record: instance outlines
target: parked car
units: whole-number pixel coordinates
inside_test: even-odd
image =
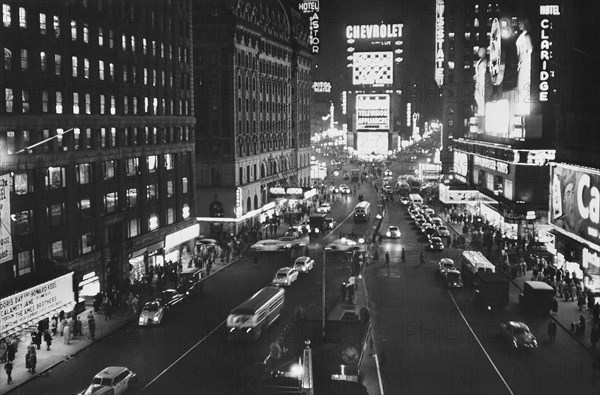
[[[289,267],[285,267],[279,269],[276,273],[273,279],[272,284],[279,286],[289,286],[298,279],[298,272],[294,269]]]
[[[398,227],[396,226],[389,226],[387,231],[386,232],[386,237],[391,238],[399,238],[401,237],[401,233]]]
[[[528,348],[530,349],[539,347],[537,341],[535,337],[532,333],[529,328],[525,323],[517,321],[508,321],[500,325],[503,333],[505,337],[515,349],[522,348]]]
[[[439,226],[437,229],[440,235],[440,237],[449,237],[450,235],[449,229],[445,226],[441,225],[443,226]]]
[[[266,240],[261,240],[251,246],[249,250],[256,252],[263,252],[284,251],[285,249],[285,244],[289,242],[271,239]]]
[[[444,245],[440,237],[432,237],[429,242],[429,249],[431,250],[435,250],[440,251],[444,249]]]
[[[183,295],[198,294],[202,291],[203,285],[202,279],[204,273],[201,268],[195,267],[183,269],[179,276],[179,284],[177,288],[177,292]]]
[[[168,289],[161,292],[156,300],[162,306],[167,309],[179,303],[184,300],[184,295],[180,293],[174,289]]]
[[[290,236],[294,238],[294,239],[300,237],[302,233],[302,232],[299,228],[295,227],[289,227],[284,234],[284,236]]]
[[[442,275],[442,276],[446,274],[447,271],[451,270],[455,270],[456,268],[455,264],[453,260],[449,258],[443,258],[439,261],[438,266],[438,274]]]
[[[331,205],[328,203],[323,203],[316,209],[317,213],[329,213],[331,210]]]
[[[111,366],[112,367],[107,367],[97,374],[94,377],[90,386],[80,394],[84,395],[93,394],[110,394],[119,395],[125,393],[129,388],[136,376],[136,374],[125,367]]]
[[[157,325],[161,323],[164,316],[165,307],[161,305],[158,301],[151,301],[146,303],[143,307],[139,317],[138,323],[140,326],[153,325]]]
[[[445,273],[443,277],[443,282],[446,287],[451,288],[462,288],[463,286],[462,276],[460,271],[456,269],[450,269],[445,272]]]
[[[314,267],[314,260],[307,256],[301,256],[296,259],[294,263],[294,270],[295,270],[300,273],[306,273],[313,269]]]
[[[341,184],[339,188],[340,192],[340,193],[345,194],[350,194],[351,192],[350,188],[349,186],[345,184]]]

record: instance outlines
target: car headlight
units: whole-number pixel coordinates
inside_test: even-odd
[[[391,237],[391,234],[388,230],[386,233],[386,237]]]
[[[156,322],[158,322],[159,321],[159,317],[157,316],[156,316],[152,319]]]
[[[144,323],[144,320],[141,316],[139,319],[139,323],[142,324]]]

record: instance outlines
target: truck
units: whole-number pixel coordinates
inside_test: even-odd
[[[360,170],[358,169],[355,169],[351,170],[351,180],[355,182],[361,181],[360,180]]]
[[[460,270],[463,277],[463,281],[467,284],[473,284],[475,278],[475,274],[480,272],[495,273],[495,267],[482,253],[478,251],[467,250],[462,253]]]
[[[327,213],[315,213],[310,216],[309,219],[310,231],[310,235],[309,233],[310,238],[318,238],[326,229],[327,225],[325,220]]]
[[[502,310],[509,304],[509,281],[500,273],[479,272],[474,275],[473,283],[476,292],[474,301],[477,308],[484,310]]]
[[[525,281],[523,289],[519,297],[519,305],[526,310],[532,313],[542,315],[547,315],[552,307],[554,295],[554,289],[547,283],[540,281]]]

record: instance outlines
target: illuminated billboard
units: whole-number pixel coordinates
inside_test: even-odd
[[[466,180],[468,169],[468,157],[467,153],[455,150],[454,153],[454,164],[453,171],[455,176],[461,181],[466,182]]]
[[[371,154],[380,155],[387,155],[389,150],[388,143],[388,132],[377,132],[370,131],[366,132],[357,132],[357,151],[359,156],[366,156]]]
[[[360,94],[356,96],[356,114],[357,118],[356,125],[356,130],[389,130],[390,118],[390,96],[387,94]]]
[[[393,83],[393,51],[386,51],[384,52],[357,52],[353,54],[352,75],[352,85],[389,85]]]
[[[550,217],[550,223],[562,233],[572,235],[600,246],[600,172],[591,169],[563,164],[556,164],[551,166]]]
[[[403,24],[382,24],[376,25],[350,25],[346,26],[346,38],[350,40],[360,40],[383,39],[401,38],[402,36]]]

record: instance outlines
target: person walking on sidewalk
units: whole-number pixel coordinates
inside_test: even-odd
[[[341,298],[342,301],[345,301],[347,293],[347,286],[345,282],[343,282],[340,288]]]
[[[139,295],[135,295],[133,299],[132,300],[132,309],[134,316],[137,316],[139,309]]]
[[[547,329],[548,327],[548,336],[551,342],[555,340],[557,329],[557,325],[554,320],[551,319],[548,324]]]
[[[7,361],[4,368],[6,372],[7,376],[7,384],[11,384],[12,382],[12,376],[13,365],[11,361]]]
[[[103,305],[103,310],[105,321],[112,318],[111,309],[112,308],[110,300],[107,298],[105,298]]]
[[[403,247],[401,250],[401,262],[404,263],[405,263],[406,257],[405,249]]]
[[[420,261],[419,266],[422,266],[425,262],[424,256],[422,251],[421,253],[420,256]]]
[[[389,268],[390,264],[390,256],[388,251],[386,251],[385,256],[385,267],[388,268]]]
[[[582,293],[580,293],[577,298],[577,306],[578,306],[580,311],[582,310],[585,305],[586,302],[585,297]]]
[[[71,330],[72,326],[70,324],[66,324],[68,325],[65,325],[63,330],[64,344],[70,344],[71,338]]]
[[[52,343],[52,337],[48,329],[46,329],[43,334],[45,343],[47,344],[47,351],[49,351]]]
[[[87,318],[88,322],[89,336],[91,340],[95,340],[95,332],[96,328],[94,315],[92,310],[89,311]]]
[[[556,299],[557,298],[553,298],[551,310],[551,314],[554,316],[557,316],[558,307],[558,303]]]

